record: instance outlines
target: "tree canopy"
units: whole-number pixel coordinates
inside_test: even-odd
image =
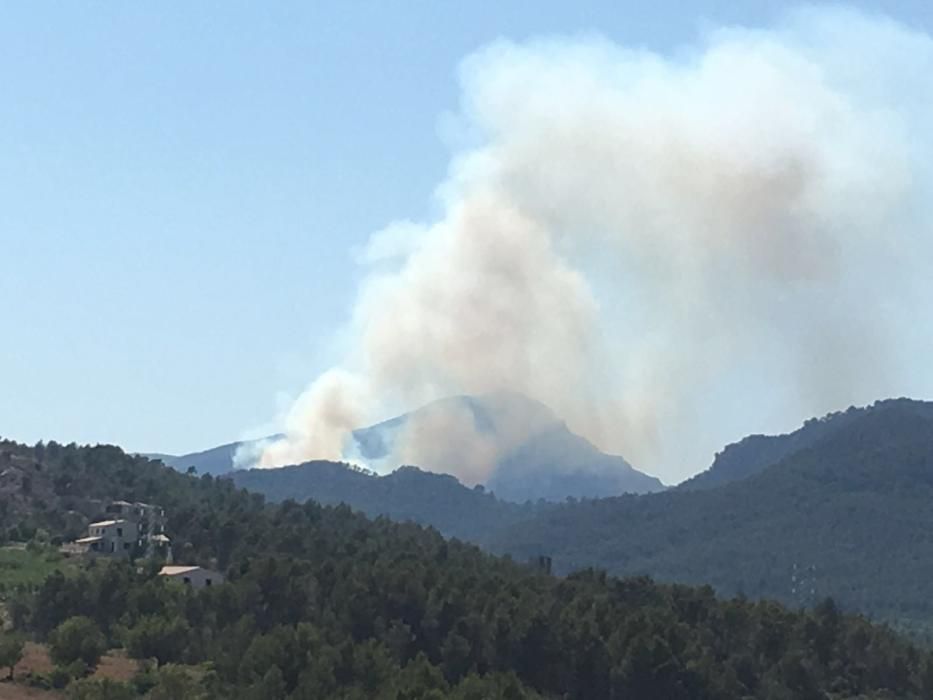
[[[112,447],[46,446],[41,461],[31,448],[6,443],[2,448],[38,465],[33,488],[67,479],[66,498],[145,500],[163,505],[180,560],[224,569],[227,584],[196,590],[156,575],[157,568],[100,560],[75,574],[53,574],[34,590],[23,590],[9,606],[15,625],[25,633],[61,644],[79,623],[93,639],[92,624],[110,646],[125,646],[134,655],[154,658],[166,666],[154,674],[146,692],[156,692],[162,682],[188,685],[205,698],[617,698],[645,697],[688,698],[929,697],[933,691],[933,657],[889,630],[840,611],[831,600],[809,611],[794,611],[770,601],[720,600],[711,588],[656,583],[645,577],[619,579],[589,568],[558,579],[413,524],[368,519],[345,506],[327,507],[313,502],[270,504],[224,480],[180,474]],[[27,524],[54,529],[55,518],[38,509]]]

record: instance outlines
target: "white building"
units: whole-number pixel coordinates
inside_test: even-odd
[[[165,520],[164,509],[160,506],[140,502],[114,501],[107,508],[107,512],[115,517],[131,520],[137,523],[139,542],[138,540],[139,551],[145,556],[161,555],[166,561],[171,562],[171,544],[169,538],[164,534]]]
[[[196,589],[224,583],[224,577],[221,573],[197,566],[163,566],[158,575],[169,577],[170,579],[179,581]]]
[[[75,541],[78,548],[88,553],[127,558],[133,555],[134,549],[137,545],[139,537],[138,526],[134,521],[120,519],[93,522],[88,527],[88,535]]]
[[[171,540],[164,534],[165,518],[164,510],[159,506],[138,502],[114,501],[105,509],[112,519],[90,523],[87,536],[62,546],[62,551],[67,554],[85,554],[116,557],[159,557],[170,563],[172,559]]]

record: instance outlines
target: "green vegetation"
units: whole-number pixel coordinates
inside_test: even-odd
[[[92,669],[96,666],[107,647],[103,635],[93,620],[84,616],[74,616],[63,621],[49,634],[49,649],[52,660],[58,665],[64,667],[80,662],[88,669]]]
[[[501,530],[529,518],[547,505],[518,504],[500,500],[481,488],[467,488],[452,476],[426,472],[413,467],[404,467],[386,476],[379,476],[351,468],[347,465],[324,461],[314,461],[300,465],[273,470],[257,469],[233,473],[230,477],[237,485],[262,494],[272,501],[295,500],[301,502],[312,499],[320,503],[335,505],[346,503],[372,517],[386,516],[396,521],[410,521],[434,527],[446,536],[481,542],[491,532]]]
[[[21,592],[9,604],[15,627],[39,640],[63,641],[62,629],[98,627],[107,645],[124,645],[136,656],[150,655],[165,667],[145,672],[132,684],[71,682],[71,697],[135,696],[171,697],[168,687],[186,689],[181,697],[298,699],[311,698],[684,698],[920,698],[933,696],[933,656],[859,617],[844,614],[829,600],[809,612],[793,612],[775,603],[717,599],[711,589],[657,584],[646,578],[617,579],[589,569],[562,579],[546,576],[415,525],[368,519],[346,508],[288,501],[274,506],[224,480],[184,475],[111,447],[46,447],[33,487],[67,479],[66,498],[147,500],[167,507],[170,532],[181,560],[225,569],[228,583],[195,591],[157,577],[155,568],[102,562],[69,576],[54,572],[35,592]],[[33,460],[34,449],[5,442],[2,449]],[[35,526],[48,527],[46,510],[33,513]]]
[[[39,585],[53,572],[69,566],[55,548],[38,545],[26,546],[8,546],[0,547],[0,600],[7,593],[21,587],[33,587]]]
[[[323,461],[279,470],[255,470],[234,475],[235,482],[274,500],[314,498],[327,503],[346,502],[370,515],[419,522],[521,560],[541,554],[550,555],[559,574],[595,565],[618,575],[648,575],[664,581],[712,585],[720,594],[776,599],[793,606],[810,606],[830,595],[846,610],[861,612],[890,623],[924,641],[933,641],[933,468],[933,404],[894,399],[808,421],[799,430],[784,436],[752,436],[722,450],[709,470],[667,493],[555,504],[514,504],[500,501],[488,493],[463,487],[452,478],[407,468],[385,477],[370,477]]]
[[[556,569],[562,573],[581,566],[599,566],[619,575],[651,575],[662,580],[712,585],[720,594],[778,599],[793,606],[813,606],[821,597],[832,596],[844,610],[856,610],[927,639],[933,624],[933,404],[899,400],[880,403],[868,410],[848,414],[838,429],[828,431],[757,475],[704,491],[677,490],[657,495],[596,500],[555,508],[501,533],[493,548],[520,556],[545,552],[552,555]]]
[[[16,666],[22,658],[24,649],[24,640],[20,635],[12,633],[0,631],[0,668],[8,668],[8,680],[13,679]]]

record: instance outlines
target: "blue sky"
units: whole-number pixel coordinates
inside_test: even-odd
[[[457,65],[465,56],[496,38],[598,33],[618,42],[665,52],[693,39],[704,26],[727,24],[769,25],[786,2],[659,2],[584,2],[490,3],[417,2],[273,3],[6,3],[0,13],[0,433],[21,441],[114,442],[134,450],[183,452],[224,442],[261,427],[280,409],[281,392],[295,393],[332,361],[332,337],[345,320],[360,276],[352,254],[372,232],[399,218],[424,218],[433,210],[432,193],[448,167],[443,118],[458,107]],[[925,1],[859,3],[930,32],[933,14]]]

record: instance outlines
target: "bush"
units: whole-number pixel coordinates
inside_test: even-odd
[[[104,636],[94,622],[86,617],[78,616],[67,619],[50,634],[50,655],[53,661],[60,666],[67,666],[76,661],[81,661],[89,668],[95,668],[106,648]]]
[[[144,696],[159,683],[158,670],[154,663],[150,663],[147,659],[139,662],[137,671],[130,681],[138,696]]]
[[[157,684],[148,696],[149,700],[175,700],[182,697],[188,700],[199,700],[206,697],[214,697],[208,694],[206,686],[210,683],[211,673],[203,667],[185,667],[169,664],[157,671]]]
[[[20,682],[30,687],[45,690],[49,690],[53,688],[50,676],[42,673],[29,671],[23,676],[21,676]]]
[[[148,616],[141,619],[126,635],[126,645],[129,655],[134,658],[143,659],[155,658],[160,665],[181,660],[187,645],[190,632],[190,627],[184,619],[179,617]]]
[[[48,678],[51,687],[57,689],[63,689],[72,681],[73,677],[68,668],[59,666],[57,666],[49,673]]]
[[[13,680],[15,668],[23,656],[24,642],[22,638],[17,635],[10,633],[0,632],[0,668],[9,668],[8,679]]]

